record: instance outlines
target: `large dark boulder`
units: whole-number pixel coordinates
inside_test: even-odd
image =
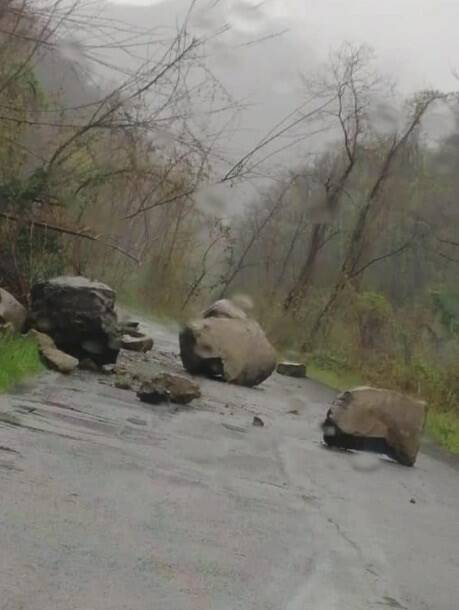
[[[324,441],[328,446],[384,453],[404,465],[410,466],[414,465],[419,450],[421,437],[424,428],[426,413],[426,406],[424,402],[391,390],[368,387],[359,387],[344,392],[337,397],[328,412],[323,427]]]
[[[121,335],[115,310],[115,292],[103,283],[91,281],[84,277],[60,277],[36,284],[32,287],[30,313],[28,322],[29,326],[52,337],[57,347],[67,353],[81,360],[89,358],[99,366],[116,362],[121,345]]]
[[[183,365],[189,373],[221,379],[228,382],[246,386],[257,386],[271,375],[276,365],[276,353],[258,323],[233,304],[226,301],[219,301],[205,312],[203,318],[189,323],[180,332],[180,353]]]

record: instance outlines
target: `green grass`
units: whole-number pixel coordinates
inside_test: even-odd
[[[361,385],[362,385],[362,381],[355,372],[343,370],[338,371],[331,369],[323,368],[313,362],[308,365],[307,372],[308,377],[332,388],[340,391]]]
[[[0,337],[0,392],[4,392],[26,377],[36,374],[42,370],[42,366],[39,355],[37,346],[34,340],[28,337]]]
[[[459,454],[459,415],[453,412],[448,413],[431,410],[429,410],[427,418],[427,430],[432,437],[445,448],[452,453]]]

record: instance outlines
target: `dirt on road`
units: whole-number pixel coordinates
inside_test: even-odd
[[[142,404],[133,392],[113,387],[113,378],[82,371],[69,377],[48,373],[13,395],[0,399],[0,610],[380,610],[398,608],[414,610],[457,610],[459,597],[459,484],[456,463],[445,461],[440,453],[422,451],[414,468],[406,468],[381,457],[330,451],[322,446],[319,425],[335,393],[311,381],[275,375],[254,390],[201,379],[202,398],[183,408]],[[136,355],[145,371],[181,371],[176,333],[158,326],[150,326],[156,346],[149,356]],[[261,418],[265,426],[253,426],[254,416]]]

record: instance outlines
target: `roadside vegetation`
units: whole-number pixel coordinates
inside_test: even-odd
[[[445,413],[433,410],[428,413],[427,424],[427,429],[431,436],[444,447],[451,452],[459,455],[459,416],[454,412]]]
[[[37,374],[42,370],[42,366],[39,355],[36,343],[33,339],[24,336],[18,337],[0,337],[0,393],[8,390],[25,378]]]
[[[430,405],[429,430],[451,450],[457,450],[459,434],[459,295],[457,283],[459,264],[459,99],[456,92],[420,91],[403,100],[388,76],[380,74],[371,48],[346,45],[332,53],[328,62],[302,77],[305,103],[238,159],[220,152],[240,108],[206,67],[206,42],[190,34],[186,20],[167,41],[154,30],[134,30],[81,2],[9,0],[0,8],[0,284],[26,305],[32,283],[65,272],[104,279],[118,291],[121,300],[136,308],[178,320],[191,315],[213,300],[239,292],[252,296],[256,314],[279,351],[294,351],[309,361],[310,374],[337,388],[353,385],[358,379],[423,397]],[[26,371],[35,371],[38,364],[35,348],[25,338],[1,346],[0,388],[5,388]],[[223,209],[213,189],[226,185],[236,186],[249,181],[253,200],[241,209]],[[129,71],[110,59],[110,51],[133,56]],[[276,151],[292,148],[290,167],[277,163]],[[134,50],[146,45],[149,51],[135,63]],[[74,31],[84,32],[84,42],[73,40]]]

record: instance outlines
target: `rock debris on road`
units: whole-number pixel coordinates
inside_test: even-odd
[[[70,378],[49,372],[27,389],[0,400],[0,609],[7,610],[358,610],[402,608],[413,610],[456,610],[459,597],[459,489],[456,462],[443,460],[441,452],[423,451],[411,470],[382,457],[328,450],[322,446],[319,425],[334,394],[313,381],[275,375],[255,389],[232,386],[216,381],[200,380],[202,396],[186,409],[152,409],[138,400],[134,392],[114,388],[105,375],[80,371]],[[155,349],[140,364],[149,371],[183,373],[175,355],[178,351],[177,334],[158,327],[143,328],[155,338]],[[251,424],[256,416],[266,424],[262,433]]]

